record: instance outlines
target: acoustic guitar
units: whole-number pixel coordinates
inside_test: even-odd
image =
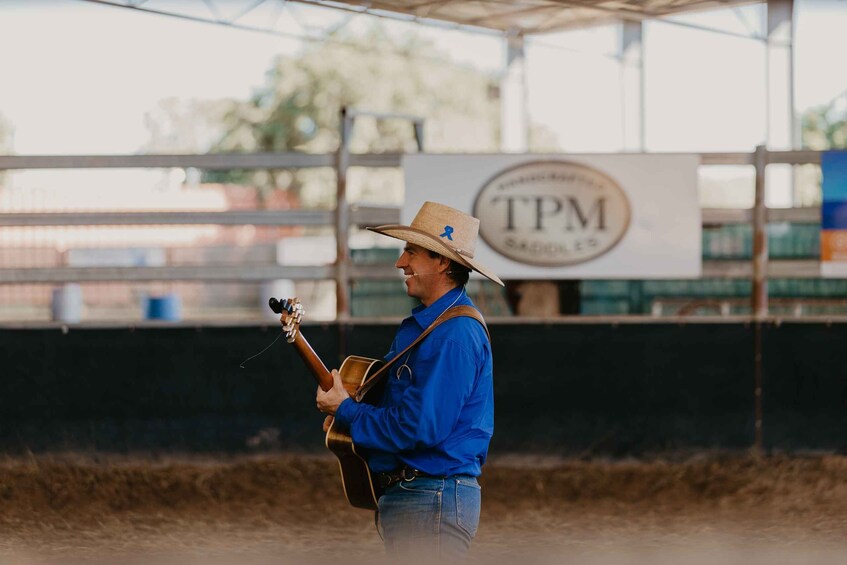
[[[348,430],[333,418],[325,439],[325,445],[338,459],[343,489],[348,502],[354,507],[373,510],[377,510],[377,501],[382,493],[381,488],[368,467],[367,462],[357,451]],[[302,304],[297,298],[280,301],[275,298],[270,298],[269,305],[274,312],[281,315],[280,319],[288,342],[292,344],[322,390],[326,391],[333,387],[332,374],[320,359],[299,329],[304,312]],[[380,380],[377,385],[371,387],[362,395],[360,389],[361,385],[383,365],[383,361],[359,356],[348,356],[338,370],[345,389],[355,400],[375,404],[380,400],[384,387],[384,380]]]

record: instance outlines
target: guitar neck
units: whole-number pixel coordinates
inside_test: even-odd
[[[298,354],[309,369],[323,391],[329,390],[333,385],[333,379],[331,374],[300,331],[297,331],[293,345]]]

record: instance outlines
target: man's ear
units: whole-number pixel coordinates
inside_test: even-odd
[[[439,268],[440,272],[445,272],[450,269],[451,260],[448,258],[440,255],[439,260]]]

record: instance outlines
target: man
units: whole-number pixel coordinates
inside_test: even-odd
[[[376,406],[353,401],[344,390],[338,372],[333,370],[334,386],[328,391],[317,390],[317,407],[328,416],[324,424],[326,430],[333,417],[349,428],[353,443],[364,453],[370,467],[386,490],[378,502],[377,525],[389,555],[444,559],[460,558],[468,549],[479,522],[481,493],[478,481],[493,431],[493,376],[491,348],[485,327],[472,317],[454,317],[441,324],[390,368],[382,401]],[[447,206],[426,201],[410,225],[388,225],[368,229],[407,242],[395,266],[403,271],[407,294],[422,302],[401,324],[386,359],[392,359],[453,305],[473,305],[464,288],[471,269],[502,285],[499,278],[473,260],[480,220]]]

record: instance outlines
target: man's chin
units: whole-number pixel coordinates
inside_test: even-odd
[[[406,288],[406,294],[411,297],[416,298],[417,296],[415,292],[413,291],[412,287],[412,283],[413,277],[407,277],[404,282],[404,284]]]

